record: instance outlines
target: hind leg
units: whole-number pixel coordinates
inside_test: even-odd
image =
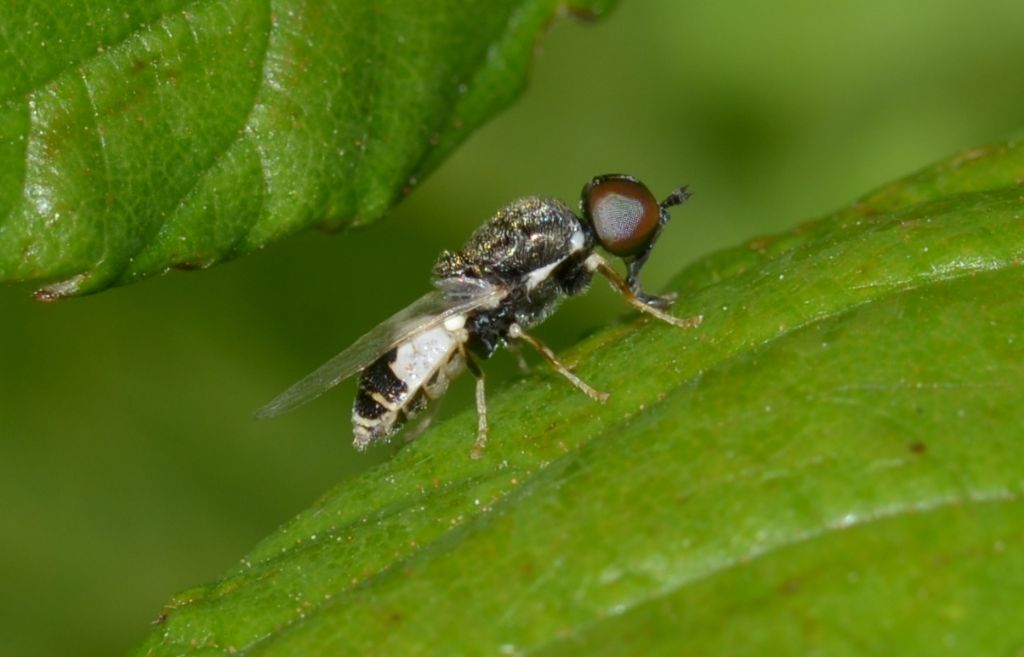
[[[426,403],[426,407],[421,417],[416,423],[414,427],[406,432],[404,438],[406,442],[411,442],[416,439],[428,428],[439,412],[441,404],[441,398],[435,400],[431,400]]]
[[[464,357],[467,367],[476,379],[476,406],[478,418],[477,436],[471,451],[471,457],[477,459],[481,457],[486,446],[488,429],[485,388],[485,377],[483,371],[469,353],[465,352]]]

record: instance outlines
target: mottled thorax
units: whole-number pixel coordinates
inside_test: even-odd
[[[592,239],[571,210],[558,200],[529,197],[520,199],[505,207],[473,233],[463,248],[456,252],[444,251],[435,264],[433,273],[436,278],[467,276],[508,284],[566,258],[573,249],[592,248]]]

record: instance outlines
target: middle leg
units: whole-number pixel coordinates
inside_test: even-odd
[[[560,362],[552,351],[540,341],[525,333],[518,324],[512,324],[509,329],[509,337],[525,342],[538,351],[548,362],[553,368],[567,379],[580,390],[596,401],[603,403],[609,398],[609,393],[596,390],[579,378]]]

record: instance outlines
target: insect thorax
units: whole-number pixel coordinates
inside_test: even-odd
[[[562,298],[582,292],[589,284],[591,274],[582,263],[593,250],[594,240],[590,232],[569,208],[557,200],[530,197],[518,200],[501,210],[473,234],[460,251],[442,253],[434,267],[434,276],[440,279],[451,277],[479,278],[507,289],[507,294],[498,307],[472,313],[467,320],[471,349],[480,356],[489,357],[496,348],[507,341],[509,328],[513,322],[526,328],[542,321],[555,309]]]
[[[566,257],[570,251],[574,236],[582,236],[581,248],[593,249],[593,240],[573,212],[559,200],[528,197],[516,201],[502,209],[473,233],[463,248],[456,252],[444,251],[434,265],[433,275],[439,279],[460,276],[486,279],[504,285],[508,285],[543,267]]]

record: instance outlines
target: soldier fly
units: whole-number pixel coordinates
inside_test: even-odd
[[[376,442],[387,440],[407,422],[444,394],[450,381],[466,368],[476,377],[477,434],[472,454],[479,457],[486,443],[488,430],[483,371],[477,361],[489,358],[500,347],[523,342],[537,351],[560,374],[594,401],[605,402],[609,394],[594,389],[571,372],[548,347],[525,331],[547,318],[564,298],[585,292],[595,272],[605,276],[626,301],[639,310],[669,324],[684,328],[699,326],[702,316],[680,319],[665,312],[675,301],[675,294],[653,295],[641,290],[639,274],[670,217],[668,210],[691,196],[684,185],[659,203],[644,184],[629,175],[609,174],[593,178],[582,190],[579,216],[559,200],[526,196],[511,203],[477,229],[460,251],[442,251],[433,268],[433,290],[372,330],[346,349],[263,407],[257,417],[275,416],[313,399],[356,373],[360,374],[352,415],[355,448],[361,450]],[[603,257],[594,251],[597,245],[626,263],[625,279]],[[433,414],[426,414],[409,439],[425,429]]]

